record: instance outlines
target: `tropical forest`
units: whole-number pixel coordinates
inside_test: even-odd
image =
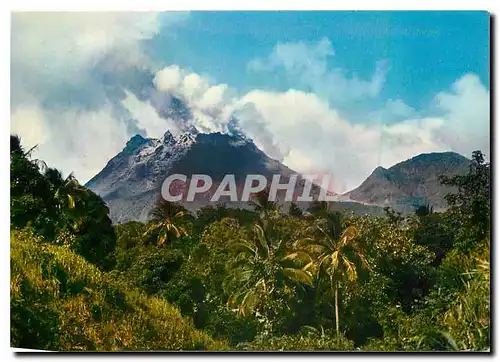
[[[446,195],[447,209],[438,211],[428,204],[415,205],[414,212],[403,214],[387,206],[381,216],[349,212],[332,211],[328,202],[314,201],[305,209],[293,204],[285,211],[280,203],[269,201],[267,190],[253,196],[248,208],[230,208],[222,204],[208,205],[192,213],[181,205],[158,198],[146,222],[133,221],[112,223],[107,205],[98,195],[86,188],[71,174],[66,176],[33,156],[33,149],[24,148],[20,137],[12,134],[10,142],[10,342],[12,347],[54,351],[468,351],[488,351],[490,347],[490,241],[491,219],[490,165],[481,151],[473,152],[467,173],[439,178],[440,182],[457,190]]]

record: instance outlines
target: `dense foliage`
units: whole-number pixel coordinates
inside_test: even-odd
[[[182,318],[178,310],[160,298],[148,297],[145,292],[120,284],[109,275],[102,272],[65,247],[43,242],[39,237],[34,236],[30,230],[14,231],[11,238],[11,338],[12,345],[26,348],[60,350],[187,350],[226,348],[224,343],[215,342],[205,333],[196,330],[190,321]]]
[[[11,137],[11,344],[18,347],[61,350],[181,349],[244,350],[357,350],[408,351],[431,350],[489,350],[490,344],[490,167],[480,152],[474,153],[468,175],[442,178],[442,182],[458,190],[446,198],[451,208],[438,214],[428,205],[417,205],[415,213],[405,217],[387,208],[385,216],[376,216],[340,213],[325,203],[313,203],[306,212],[294,204],[286,214],[277,203],[267,202],[267,192],[260,193],[250,203],[252,210],[230,209],[223,205],[207,206],[192,215],[180,205],[158,201],[147,224],[135,221],[112,226],[105,203],[70,176],[64,179],[60,173],[30,158],[30,152],[23,151],[19,138]]]

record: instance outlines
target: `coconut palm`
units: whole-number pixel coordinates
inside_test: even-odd
[[[177,239],[184,235],[187,236],[188,234],[184,227],[181,225],[183,217],[186,215],[186,210],[181,206],[163,199],[159,199],[156,203],[154,208],[150,211],[150,215],[152,218],[151,222],[144,235],[150,235],[155,234],[157,239],[157,245],[161,247],[165,242]]]
[[[276,216],[279,211],[279,203],[276,201],[270,201],[269,198],[270,190],[268,188],[255,194],[252,198],[248,203],[249,205],[253,207],[254,211],[258,212],[262,218],[266,218],[272,216]]]
[[[364,255],[363,246],[358,237],[358,231],[355,226],[351,225],[341,232],[339,218],[333,217],[329,220],[325,219],[316,220],[311,231],[312,237],[296,241],[295,245],[297,249],[316,256],[316,269],[318,273],[318,278],[324,278],[329,281],[330,287],[335,299],[335,322],[337,334],[340,334],[339,323],[339,289],[343,283],[352,282],[357,281],[359,268],[370,269]]]
[[[271,236],[270,224],[264,221],[260,221],[253,224],[252,229],[252,237],[247,240],[239,240],[229,245],[237,253],[236,262],[233,268],[230,287],[233,292],[227,303],[231,306],[238,306],[238,315],[247,316],[255,312],[265,315],[270,314],[272,308],[266,306],[270,300],[278,299],[278,295],[293,291],[294,286],[312,283],[312,275],[309,270],[313,265],[313,261],[307,252],[299,251],[290,253],[286,250],[285,241]]]
[[[88,206],[89,198],[88,190],[84,187],[80,185],[72,173],[65,178],[59,170],[52,168],[47,168],[44,173],[44,178],[48,189],[42,192],[47,193],[46,198],[46,203],[48,207],[46,216],[52,219],[53,225],[49,225],[46,229],[50,232],[56,232],[59,234],[58,238],[64,241],[65,244],[73,244],[75,235],[78,234],[86,217],[89,212]],[[52,230],[52,226],[56,227]]]

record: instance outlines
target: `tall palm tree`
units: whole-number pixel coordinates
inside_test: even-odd
[[[330,287],[335,299],[335,322],[337,334],[340,334],[339,321],[339,290],[342,283],[356,281],[358,277],[358,273],[359,267],[369,269],[369,266],[364,255],[364,248],[358,239],[358,232],[355,226],[351,225],[341,232],[339,227],[340,225],[338,218],[332,220],[322,219],[316,220],[313,226],[312,233],[313,237],[296,241],[296,248],[304,251],[312,255],[316,256],[316,266],[319,278],[326,278],[329,282]]]
[[[255,209],[253,210],[260,214],[262,218],[267,218],[271,216],[277,216],[280,207],[278,202],[269,200],[270,189],[268,188],[262,191],[261,191],[256,194],[252,198],[252,199],[247,203]]]
[[[163,199],[159,199],[156,203],[154,208],[149,212],[152,219],[150,224],[144,235],[150,235],[153,233],[157,234],[157,245],[161,247],[165,242],[177,239],[184,235],[187,236],[188,234],[184,227],[181,225],[183,217],[186,215],[186,209],[179,205],[172,202],[167,201]]]
[[[266,302],[278,293],[281,288],[291,290],[296,284],[312,284],[312,275],[309,270],[313,265],[313,261],[307,253],[300,251],[289,253],[286,249],[284,240],[270,238],[271,233],[265,231],[270,229],[262,220],[253,224],[252,229],[252,238],[233,242],[230,246],[237,254],[236,263],[233,268],[231,289],[234,291],[228,301],[229,306],[238,305],[238,315],[247,316],[257,310],[266,314]]]

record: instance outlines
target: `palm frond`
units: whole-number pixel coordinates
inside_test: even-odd
[[[163,227],[163,223],[162,222],[158,222],[156,223],[152,223],[146,230],[143,234],[143,236],[146,236],[152,232],[158,229]]]
[[[300,269],[290,268],[283,268],[281,271],[282,274],[292,280],[292,281],[299,282],[310,285],[312,285],[312,276],[306,271]]]
[[[313,261],[312,257],[307,253],[303,251],[296,251],[285,256],[283,259],[284,260],[299,261],[303,263],[309,263]]]
[[[257,300],[258,300],[256,291],[255,290],[251,290],[246,293],[246,294],[240,305],[238,310],[238,314],[244,317],[250,315],[253,311],[255,307]]]
[[[339,268],[339,252],[340,251],[336,250],[331,254],[331,264],[333,268],[333,270],[335,270]]]
[[[71,209],[75,208],[75,203],[74,199],[72,195],[68,194],[67,196],[68,202],[68,207]]]
[[[345,266],[347,272],[348,280],[353,281],[357,279],[357,273],[356,268],[354,263],[349,260],[346,256],[342,256],[343,265]]]
[[[266,258],[269,254],[269,247],[264,230],[259,224],[255,223],[253,226],[257,241],[259,242],[256,244],[258,252],[261,257]]]
[[[341,236],[341,243],[342,245],[346,245],[357,238],[359,234],[357,228],[351,225],[345,229]]]
[[[230,244],[229,243],[229,248],[234,251],[236,252],[243,253],[247,253],[251,255],[255,255],[256,251],[251,244],[245,241],[242,241],[238,242],[234,242]]]

